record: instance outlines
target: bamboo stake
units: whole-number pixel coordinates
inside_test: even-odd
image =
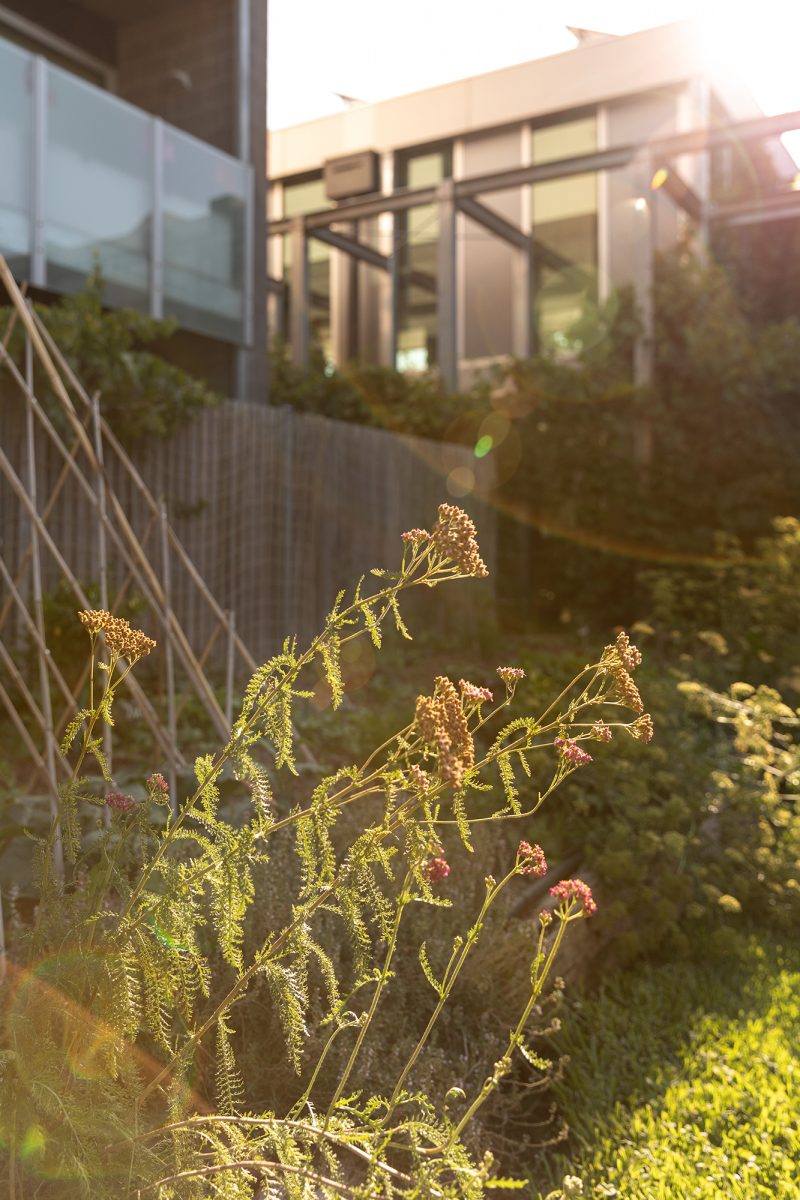
[[[201,668],[204,667],[215,644],[221,629],[221,625],[216,624],[206,644],[198,658],[198,663]],[[185,694],[178,699],[176,711],[176,722],[179,722],[187,702],[187,698]]]
[[[106,532],[107,516],[105,492],[101,478],[98,474],[96,482],[99,519],[97,526],[100,603],[101,610],[109,611],[108,574]],[[92,407],[91,411],[93,428],[95,452],[101,471],[104,471],[104,461],[102,437],[100,421],[99,395],[96,391],[92,397]],[[109,772],[113,777],[112,743],[110,726],[104,720],[103,725],[103,751],[108,767]],[[108,806],[104,806],[104,823],[108,826],[111,821],[111,812]]]
[[[50,805],[54,831],[53,860],[56,878],[64,880],[64,862],[55,756],[55,744],[48,661],[51,657],[46,642],[44,618],[40,551],[37,524],[38,519],[35,450],[35,431],[32,408],[29,402],[26,408],[27,485],[30,500],[31,526],[30,536],[33,598],[35,623],[38,635],[37,642],[42,712],[44,720],[45,759],[52,790]],[[32,344],[30,338],[25,339],[25,364],[26,380],[29,390],[33,392],[33,367]]]
[[[22,484],[4,452],[0,446],[0,471],[6,477],[17,497],[36,522],[38,531],[59,568],[69,583],[80,604],[85,608],[90,608],[90,603],[80,584],[63,557],[49,532],[35,512],[31,512],[29,499]],[[165,753],[168,751],[167,741],[156,714],[143,690],[136,681],[133,673],[129,673],[126,680],[134,694],[152,731]]]
[[[125,449],[103,418],[102,423],[104,439],[113,450],[139,493],[154,515],[158,516],[158,504],[153,494]],[[227,614],[216,599],[174,529],[170,525],[169,530],[170,542],[186,570],[219,621],[227,626]],[[72,387],[85,403],[89,403],[88,395],[74,372],[65,359],[49,331],[38,316],[34,314],[39,328],[54,358]],[[248,670],[253,673],[260,665],[237,633],[235,639],[236,648],[243,659]]]
[[[30,401],[37,416],[58,451],[66,459],[66,464],[90,503],[97,510],[97,495],[78,467],[73,456],[69,455],[65,445],[34,395],[29,394],[27,387],[12,361],[5,356],[6,364],[18,384]],[[158,741],[165,745],[163,731],[157,715],[142,689],[132,674],[128,674],[126,681]],[[158,605],[148,593],[148,588],[130,555],[119,533],[107,516],[106,525],[123,559],[128,565],[138,584],[151,603],[154,611],[158,612]],[[76,592],[74,575],[70,572],[70,581],[76,595],[85,607],[90,603],[81,589]],[[5,464],[2,468],[7,475],[9,471],[16,474],[4,454]],[[56,556],[60,566],[64,561],[59,552]],[[49,547],[56,545],[47,533]],[[0,358],[4,357],[3,350],[0,346]]]
[[[53,510],[69,474],[69,467],[65,464],[62,469],[47,504],[42,512],[42,519],[46,522]],[[32,552],[29,542],[18,565],[14,581],[18,586],[24,582],[30,562]],[[3,627],[13,606],[12,598],[7,598],[0,609],[0,631]],[[77,444],[73,442],[73,452]],[[0,356],[0,364],[3,360]]]
[[[228,623],[226,613],[214,596],[176,533],[170,525],[168,532],[171,544],[193,582],[220,622],[227,627]],[[153,514],[158,516],[158,506],[154,496],[127,453],[103,418],[101,422],[104,437]],[[62,372],[85,405],[90,403],[88,395],[47,328],[35,312],[34,319],[49,349]],[[247,670],[252,674],[257,670],[259,664],[235,629],[232,634],[237,649],[244,661]],[[298,745],[310,766],[317,766],[319,761],[304,741],[299,741]]]
[[[147,588],[157,600],[153,608],[164,610],[164,596],[160,583],[149,562],[139,546],[136,536],[120,503],[113,490],[107,487],[107,480],[97,461],[92,445],[79,419],[65,386],[54,365],[36,324],[21,298],[19,290],[4,258],[0,254],[0,276],[38,355],[53,388],[60,401],[93,470],[99,474],[107,491],[107,498],[130,550],[139,563],[142,576],[147,580]],[[222,738],[227,736],[223,713],[205,676],[197,668],[194,656],[185,634],[173,614],[168,614],[168,628],[185,667]]]
[[[167,635],[165,647],[165,656],[167,691],[167,721],[171,749],[168,762],[169,792],[173,813],[177,813],[177,777],[174,751],[177,744],[177,729],[175,703],[175,682],[174,659],[171,639]],[[171,614],[171,580],[167,515],[166,506],[163,497],[160,501],[162,573],[166,610],[165,630]]]
[[[232,726],[234,676],[235,641],[235,610],[229,610],[226,672],[225,695],[225,715],[229,730]]]
[[[0,557],[0,573],[18,608],[24,625],[35,644],[37,651],[42,653],[49,669],[66,702],[72,704],[74,700],[73,694],[63,675],[48,650],[45,636],[35,618],[31,616],[24,598],[16,586],[4,561]],[[44,709],[42,707],[42,720],[45,720]],[[1,449],[0,456],[4,457]]]
[[[20,716],[16,706],[0,681],[0,697],[12,721],[25,744],[26,748],[44,776],[49,789],[52,789],[52,781],[48,775],[47,766],[37,746]],[[10,673],[13,679],[19,684],[18,673],[4,645],[0,641],[0,655],[10,668]],[[40,725],[43,723],[38,707],[26,687],[27,694],[26,699]],[[59,798],[55,792],[55,799]],[[64,767],[63,760],[59,759]],[[67,768],[66,773],[70,774]]]

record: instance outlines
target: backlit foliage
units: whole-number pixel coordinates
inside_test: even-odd
[[[436,1197],[472,1200],[492,1188],[518,1186],[493,1175],[491,1155],[477,1156],[468,1139],[471,1119],[521,1058],[535,1072],[546,1066],[524,1040],[568,925],[593,913],[594,901],[582,881],[551,881],[550,900],[531,930],[526,999],[503,1053],[471,1096],[455,1076],[444,1111],[415,1087],[415,1067],[481,933],[489,909],[513,878],[547,874],[544,852],[525,841],[502,879],[486,876],[483,906],[455,939],[449,963],[430,962],[425,944],[404,968],[397,937],[410,906],[449,903],[436,889],[451,873],[439,840],[445,826],[455,825],[468,852],[472,823],[530,818],[560,782],[591,760],[581,745],[598,739],[598,726],[641,736],[640,697],[629,675],[638,654],[623,635],[573,679],[543,713],[501,723],[523,671],[502,667],[500,701],[485,688],[440,676],[401,729],[363,760],[323,778],[288,812],[276,783],[282,770],[296,772],[293,711],[321,666],[335,706],[345,691],[338,656],[347,641],[365,636],[379,647],[383,622],[392,620],[406,637],[398,599],[408,589],[486,574],[470,519],[462,511],[443,504],[432,532],[410,531],[398,572],[376,571],[377,590],[339,596],[320,634],[302,651],[292,639],[253,675],[226,745],[196,759],[191,794],[172,797],[161,775],[148,776],[141,799],[114,790],[98,731],[111,722],[117,688],[154,643],[103,611],[80,614],[92,645],[89,699],[68,731],[62,751],[76,757],[48,835],[35,845],[40,897],[29,923],[16,916],[4,990],[0,1118],[9,1197],[249,1197]],[[360,1084],[359,1061],[383,995],[401,969],[420,971],[420,995],[430,1018],[389,1095],[372,1094]],[[288,1059],[298,1078],[297,1100],[285,1111],[254,1114],[245,1109],[245,1084],[237,1064],[237,1005],[258,988],[280,1024],[282,1039],[260,1048],[268,1059]],[[276,837],[293,835],[298,875],[281,880],[288,904],[253,950],[244,933]],[[312,992],[325,996],[327,1040],[316,1063],[307,1052]],[[251,796],[247,816],[228,819],[220,786],[239,783]],[[350,1054],[333,1088],[321,1070],[329,1049],[340,1037]],[[342,834],[341,813],[357,805],[364,818],[353,833]],[[514,781],[520,770],[537,785],[524,807]],[[331,953],[331,927],[352,950],[348,961]],[[63,878],[58,869],[61,847],[68,864]]]

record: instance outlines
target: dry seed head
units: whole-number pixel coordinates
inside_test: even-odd
[[[634,722],[626,727],[633,738],[647,744],[652,740],[654,733],[654,728],[652,718],[649,713],[644,713]]]
[[[639,714],[643,712],[644,706],[638,689],[632,677],[624,666],[618,665],[610,670],[614,683],[614,689],[618,698],[624,706]]]
[[[416,723],[423,740],[436,748],[440,775],[445,783],[456,788],[462,785],[465,773],[474,763],[474,746],[459,694],[452,681],[445,677],[436,677],[433,697],[419,696],[416,703]]]
[[[438,517],[431,538],[434,547],[442,557],[453,562],[464,576],[484,577],[488,576],[488,569],[481,558],[477,542],[475,525],[465,511],[454,505],[440,504],[438,511]]]
[[[149,654],[157,643],[139,630],[133,629],[125,619],[116,617],[104,610],[83,610],[78,613],[79,619],[91,635],[103,632],[109,649],[112,654],[125,656],[131,662]]]

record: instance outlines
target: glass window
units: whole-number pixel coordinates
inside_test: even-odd
[[[312,343],[321,351],[327,362],[332,362],[332,348],[330,302],[330,248],[317,238],[307,238],[307,248],[309,263],[309,291],[310,295],[309,330]],[[332,202],[326,197],[324,180],[321,175],[293,180],[283,182],[283,216],[287,218],[332,207]],[[283,269],[286,286],[283,296],[283,328],[287,331],[291,329],[291,239],[286,235],[283,240]]]
[[[585,311],[587,304],[597,303],[598,296],[597,173],[587,173],[532,185],[532,222],[534,242],[535,296],[536,318],[542,349],[581,349],[571,331]],[[532,158],[535,165],[592,152],[597,146],[596,120],[593,115],[532,129]]]
[[[249,184],[247,169],[242,163],[170,127],[164,131],[163,205],[163,256],[164,312],[191,330],[227,340],[242,341],[244,331],[244,279],[246,195]]]
[[[149,309],[149,264],[153,185],[152,121],[144,114],[57,68],[47,67],[48,108],[47,112],[46,233],[47,284],[55,290],[68,292],[80,288],[96,262],[100,266],[105,282],[107,303]]]
[[[0,178],[0,250],[6,258],[12,271],[19,278],[30,274],[31,155],[33,144],[33,61],[30,56],[5,43],[0,42]]]
[[[428,370],[437,363],[437,333],[438,321],[437,298],[438,240],[439,226],[437,204],[417,206],[397,215],[395,229],[398,272],[398,321],[396,365],[398,370]],[[413,188],[433,186],[452,175],[452,153],[450,143],[438,146],[402,152],[397,159],[397,184]]]

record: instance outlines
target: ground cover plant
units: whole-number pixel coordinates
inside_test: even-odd
[[[555,1181],[566,1174],[582,1181],[580,1196],[629,1200],[718,1200],[723,1196],[738,1200],[790,1200],[799,1195],[800,1124],[796,1101],[800,1054],[800,956],[794,943],[783,945],[763,927],[757,931],[705,930],[693,958],[680,964],[652,965],[610,979],[598,993],[569,1000],[559,1046],[570,1058],[562,1079],[556,1086],[571,1131],[570,1154],[552,1158],[549,1167]]]
[[[425,935],[409,955],[405,931],[424,910],[426,931],[449,898],[441,893],[452,870],[442,844],[457,835],[465,855],[490,826],[530,817],[564,781],[592,761],[588,745],[606,742],[614,729],[646,744],[653,730],[632,675],[642,656],[622,633],[537,713],[506,718],[524,670],[501,665],[498,701],[487,686],[440,675],[407,715],[406,723],[358,763],[342,766],[290,805],[283,802],[280,772],[294,769],[293,708],[308,696],[307,670],[320,664],[335,706],[343,699],[342,653],[357,638],[380,648],[385,621],[406,632],[398,601],[407,590],[486,574],[471,521],[462,510],[442,504],[434,529],[408,531],[401,567],[338,599],[321,632],[302,652],[292,639],[252,677],[225,747],[196,759],[196,785],[187,796],[171,796],[163,777],[144,768],[139,792],[115,788],[102,752],[101,727],[114,722],[116,694],[125,676],[156,648],[149,636],[101,609],[79,614],[91,641],[89,698],[66,732],[62,750],[74,754],[74,769],[47,834],[33,839],[39,898],[30,915],[12,905],[3,1005],[0,1119],[8,1196],[278,1197],[335,1196],[475,1197],[517,1184],[495,1174],[492,1158],[472,1142],[474,1118],[515,1069],[542,1075],[549,1065],[529,1042],[529,1029],[542,1025],[545,987],[568,927],[596,911],[590,888],[580,878],[555,879],[537,920],[530,919],[520,1004],[505,1030],[500,1054],[475,1083],[455,1070],[443,1101],[419,1088],[435,1027],[463,981],[490,915],[507,888],[548,875],[542,847],[522,839],[497,875],[486,874],[479,905],[465,914],[445,956],[430,954]],[[369,1089],[361,1064],[381,1055],[378,1016],[398,974],[418,972],[417,1034],[411,1052],[388,1087]],[[239,1064],[248,1054],[293,1067],[297,1077],[290,1103],[266,1112],[251,1109]],[[239,1017],[255,999],[268,1010],[259,1047],[245,1046]],[[292,841],[294,865],[259,895],[275,843]],[[221,788],[233,779],[248,805],[227,806]],[[518,779],[537,781],[532,803],[523,809]],[[245,932],[252,917],[263,930],[254,949]],[[257,757],[264,742],[272,747],[271,767]],[[341,1069],[325,1070],[342,1046]]]

